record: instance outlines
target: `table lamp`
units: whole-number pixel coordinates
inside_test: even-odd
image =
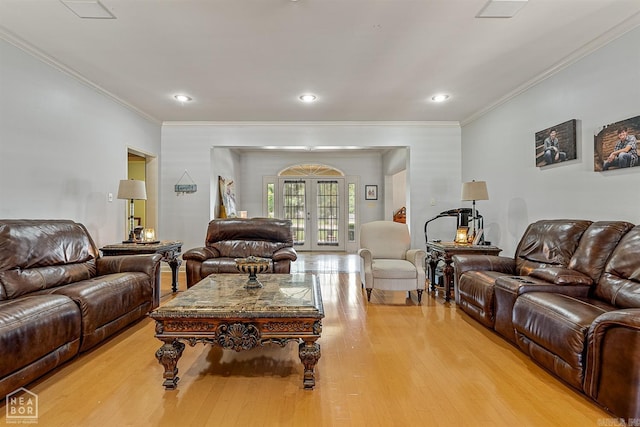
[[[476,232],[476,223],[477,217],[476,204],[476,200],[489,200],[487,188],[485,181],[476,181],[474,180],[470,182],[466,182],[462,184],[462,188],[461,201],[473,201],[472,212],[473,229],[472,234],[472,238],[475,238]]]
[[[143,181],[130,179],[132,180],[120,180],[117,197],[119,199],[129,200],[130,205],[129,228],[129,238],[122,243],[134,243],[136,242],[134,230],[134,200],[147,200],[145,182]]]

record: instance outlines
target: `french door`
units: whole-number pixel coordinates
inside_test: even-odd
[[[321,178],[279,178],[278,182],[279,194],[277,204],[280,211],[278,217],[292,220],[294,235],[294,244],[296,249],[306,251],[325,251],[344,250],[345,240],[345,186],[344,179],[331,177]]]

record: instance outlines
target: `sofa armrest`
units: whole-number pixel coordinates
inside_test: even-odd
[[[273,261],[282,261],[287,260],[292,261],[296,261],[297,257],[297,254],[294,248],[290,247],[286,247],[278,250],[273,253],[272,258]]]
[[[205,247],[200,247],[198,248],[194,248],[187,251],[182,255],[183,260],[193,260],[201,262],[211,258],[216,258],[220,256],[220,254],[215,248]]]
[[[452,256],[454,268],[454,277],[455,283],[458,283],[461,275],[468,271],[494,271],[509,274],[515,274],[516,264],[515,259],[502,256],[492,255],[468,254],[470,255],[456,255]]]
[[[370,289],[373,285],[372,264],[372,254],[370,250],[365,248],[361,248],[357,252],[360,258],[360,271],[361,283],[366,287],[368,286]]]
[[[426,255],[425,250],[421,249],[411,249],[406,252],[406,259],[418,268],[424,270],[424,263]]]
[[[640,308],[614,310],[603,314],[596,318],[590,327],[588,332],[586,370],[584,384],[585,393],[617,416],[627,418],[640,418],[640,353]]]
[[[130,255],[108,256],[98,258],[96,263],[97,273],[98,276],[117,273],[128,272],[143,272],[153,278],[155,277],[155,273],[162,258],[162,255],[158,254],[141,254],[137,255]]]
[[[360,258],[367,264],[370,266],[372,262],[372,254],[370,250],[366,248],[360,248],[357,253]]]

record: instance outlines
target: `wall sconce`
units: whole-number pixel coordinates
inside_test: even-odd
[[[467,244],[468,242],[468,231],[469,227],[458,227],[456,232],[455,243],[460,244]]]

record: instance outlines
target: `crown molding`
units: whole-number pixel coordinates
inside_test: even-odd
[[[509,101],[570,66],[634,29],[640,26],[640,13],[637,13],[627,18],[626,20],[605,32],[604,34],[592,40],[567,56],[562,60],[536,77],[523,84],[491,104],[490,104],[466,118],[460,121],[461,127],[469,124]]]
[[[302,127],[317,126],[326,126],[330,127],[347,126],[373,126],[392,127],[396,126],[409,127],[443,127],[447,128],[454,127],[460,127],[459,121],[165,121],[161,124],[168,127],[175,126],[267,126],[275,127],[278,126],[298,126]]]
[[[52,57],[46,54],[34,46],[14,34],[0,25],[0,38],[55,69],[71,77],[86,86],[104,95],[117,103],[138,114],[144,118],[156,124],[161,125],[161,121],[127,102],[100,86],[92,82],[73,69],[61,63]]]

